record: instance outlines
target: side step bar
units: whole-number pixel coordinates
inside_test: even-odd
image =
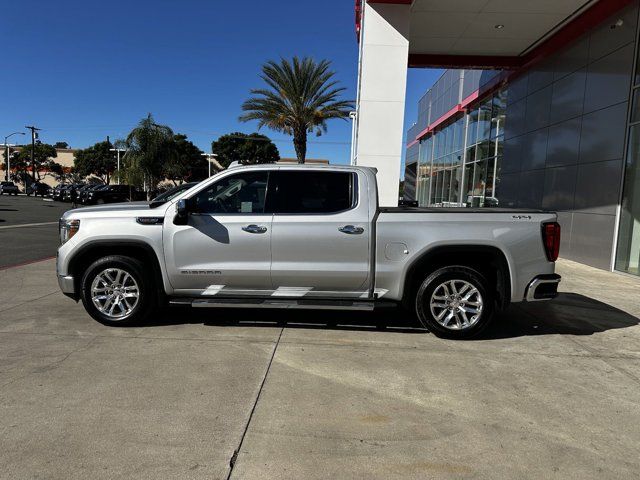
[[[238,299],[228,298],[204,299],[177,298],[171,299],[169,303],[175,305],[190,305],[195,308],[262,308],[285,309],[314,309],[337,310],[349,310],[370,311],[374,310],[374,302],[368,301],[326,300],[276,299],[267,298],[265,299],[252,299],[242,298]]]

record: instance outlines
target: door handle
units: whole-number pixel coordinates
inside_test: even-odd
[[[267,231],[267,227],[251,224],[246,226],[242,227],[242,230],[249,233],[257,233],[259,234],[264,233]]]
[[[364,232],[364,228],[360,227],[357,227],[353,225],[344,225],[346,226],[339,227],[338,230],[343,233],[352,235],[357,234],[361,234]]]

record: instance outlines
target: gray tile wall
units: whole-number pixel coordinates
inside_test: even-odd
[[[504,153],[497,192],[501,205],[528,208],[543,208],[558,211],[563,233],[561,256],[604,269],[609,269],[614,239],[616,205],[619,200],[623,161],[626,124],[638,11],[637,1],[557,53],[511,81],[508,87]],[[619,19],[623,20],[622,27],[610,28]]]

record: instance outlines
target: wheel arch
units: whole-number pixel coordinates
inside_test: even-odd
[[[152,246],[145,242],[132,240],[123,241],[105,240],[96,240],[88,243],[79,248],[69,261],[68,268],[68,272],[74,279],[74,297],[77,301],[80,298],[81,284],[83,273],[93,262],[102,257],[113,255],[118,255],[135,258],[140,260],[151,268],[152,276],[158,293],[157,298],[159,299],[163,298],[165,294],[163,277],[159,259]]]
[[[475,269],[485,277],[495,289],[498,307],[502,309],[509,305],[511,297],[511,284],[512,276],[506,254],[500,248],[490,245],[464,245],[454,245],[438,246],[430,249],[417,256],[408,267],[402,286],[402,303],[407,307],[412,304],[416,292],[425,276],[440,268],[447,266],[465,266]]]

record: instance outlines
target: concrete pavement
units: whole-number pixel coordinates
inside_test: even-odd
[[[281,311],[215,311],[203,313],[173,309],[160,313],[147,328],[107,328],[91,320],[80,307],[58,293],[51,260],[0,272],[0,478],[231,478],[236,479],[299,478],[536,478],[634,478],[640,469],[637,447],[640,431],[640,286],[637,280],[563,261],[559,265],[564,293],[554,302],[515,306],[505,313],[480,340],[461,342],[443,341],[416,328],[415,323],[393,311],[369,314]]]

